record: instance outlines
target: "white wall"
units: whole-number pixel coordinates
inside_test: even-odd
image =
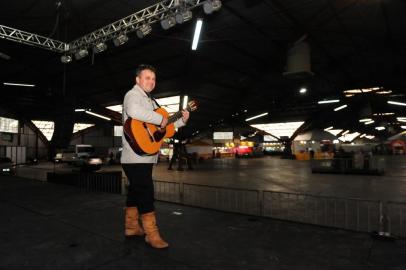
[[[4,135],[0,133],[0,146],[3,150],[0,150],[0,155],[4,156],[6,147],[8,146],[26,146],[26,159],[35,158],[38,151],[38,157],[38,158],[42,159],[46,159],[48,154],[48,149],[42,141],[37,136],[34,131],[30,129],[27,125],[23,125],[20,129],[20,144],[18,145],[18,134],[12,134],[8,133]],[[12,135],[12,141],[4,140],[4,136],[9,136]],[[36,149],[36,143],[38,143],[38,150]]]
[[[70,143],[71,145],[82,144],[89,144],[95,147],[96,154],[107,157],[109,152],[108,153],[109,148],[116,147],[121,147],[122,143],[121,141],[121,137],[114,137],[114,126],[95,126],[81,132],[80,135],[74,135]]]

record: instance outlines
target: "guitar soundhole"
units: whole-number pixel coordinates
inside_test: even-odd
[[[159,131],[154,132],[153,136],[154,136],[155,141],[157,142],[161,141],[161,139],[165,136],[166,132],[166,130],[163,130],[163,132],[158,130]]]

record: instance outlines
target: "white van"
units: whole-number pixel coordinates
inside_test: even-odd
[[[63,162],[67,163],[71,163],[78,159],[88,157],[94,154],[95,150],[93,146],[92,145],[84,144],[79,144],[77,145],[68,147],[67,149],[60,150],[56,155],[54,158],[54,162],[58,163],[58,162],[62,163]]]
[[[77,167],[80,167],[82,171],[95,171],[100,169],[102,165],[103,162],[101,158],[97,156],[95,156],[95,150],[93,146],[91,145],[86,145],[82,144],[84,145],[77,145],[75,146],[76,152],[74,157],[73,158],[73,165]]]
[[[80,158],[83,157],[88,157],[94,154],[95,152],[95,150],[93,146],[92,145],[82,144],[77,144],[79,145],[75,145],[75,151],[76,157]]]

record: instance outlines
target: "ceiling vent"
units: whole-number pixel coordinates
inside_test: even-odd
[[[305,40],[304,42],[305,36],[298,41],[288,50],[287,57],[286,72],[283,73],[284,76],[289,79],[302,79],[310,77],[315,74],[311,71],[311,61],[310,46]]]

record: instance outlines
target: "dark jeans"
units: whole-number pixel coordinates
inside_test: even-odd
[[[127,201],[126,203],[127,207],[137,207],[141,214],[148,213],[154,211],[154,187],[152,179],[152,171],[153,163],[135,163],[133,164],[122,164],[123,169],[129,181],[129,187],[127,195]]]

